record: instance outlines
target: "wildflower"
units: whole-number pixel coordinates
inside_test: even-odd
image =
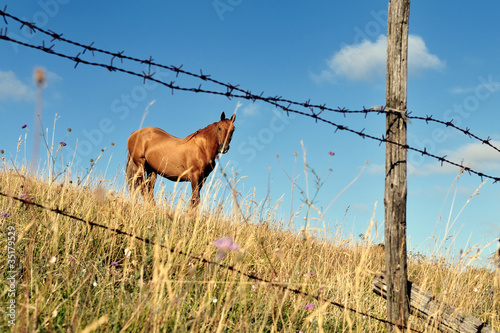
[[[60,146],[66,146],[66,143],[62,141],[62,142],[59,143]]]
[[[4,154],[4,150],[0,150],[0,154]]]
[[[237,250],[240,248],[238,244],[234,243],[233,239],[229,237],[222,237],[224,238],[220,238],[215,241],[214,241],[213,245],[217,247],[218,251],[217,257],[219,260],[223,258],[228,252]]]
[[[25,124],[20,128],[25,129],[27,126],[27,124]]]
[[[70,132],[71,132],[71,128],[68,128],[67,131]]]
[[[9,217],[9,213],[8,212],[4,212],[3,214],[2,212],[2,217]]]
[[[309,310],[311,310],[314,306],[314,304],[312,303],[308,303],[310,304],[306,304],[304,307],[304,309]]]
[[[217,298],[213,298],[212,302],[215,303],[217,303],[218,299],[217,301]]]
[[[34,78],[38,86],[43,87],[46,77],[45,72],[43,68],[37,68],[36,70],[35,68]]]
[[[214,243],[214,247],[215,246],[220,250],[230,251],[234,251],[239,249],[239,245],[235,243],[234,242],[232,238],[228,237],[218,238]]]
[[[26,198],[27,200],[27,195],[25,194],[21,194],[19,197],[19,199],[25,200]]]
[[[110,263],[112,264],[110,265],[114,266],[118,266],[118,263],[115,261],[114,261]]]
[[[94,287],[97,287],[98,286],[97,282],[94,281],[93,284]]]
[[[71,256],[69,259],[70,262],[73,262],[74,260],[73,256],[72,258]]]
[[[58,257],[54,256],[50,258],[48,262],[51,264],[54,264],[56,262],[57,258]]]
[[[334,156],[335,154],[335,152],[333,151],[329,151],[329,153],[327,153],[331,156]]]
[[[114,142],[111,142],[111,146],[114,146]]]
[[[125,251],[124,252],[126,257],[130,257],[131,253],[131,250],[127,248],[123,250]]]

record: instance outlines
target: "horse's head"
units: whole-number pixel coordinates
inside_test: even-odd
[[[234,123],[236,115],[234,113],[230,119],[226,119],[224,111],[221,115],[221,120],[217,124],[218,138],[218,142],[219,146],[218,151],[219,153],[224,154],[228,151],[230,147],[230,143],[235,129]]]

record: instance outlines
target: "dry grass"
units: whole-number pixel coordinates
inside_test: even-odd
[[[323,332],[368,332],[385,331],[384,325],[367,317],[337,308],[325,300],[336,302],[380,318],[385,318],[385,301],[370,291],[374,272],[382,271],[384,264],[384,252],[368,243],[358,245],[344,242],[336,237],[338,229],[314,237],[283,229],[270,210],[267,219],[260,220],[251,201],[239,203],[241,209],[231,209],[231,198],[221,202],[215,195],[207,200],[213,204],[191,214],[179,200],[150,207],[130,199],[126,194],[108,191],[97,184],[80,187],[65,179],[51,183],[29,177],[25,172],[8,170],[5,166],[0,172],[0,191],[15,197],[26,195],[28,200],[113,228],[151,240],[166,247],[172,251],[82,223],[73,219],[5,197],[0,197],[0,213],[10,214],[2,218],[0,266],[5,275],[0,284],[2,304],[10,302],[7,266],[7,227],[14,227],[16,232],[16,325],[12,326],[5,320],[0,321],[0,331],[35,332],[73,332],[97,330],[101,332]],[[469,255],[453,264],[444,259],[431,259],[421,256],[412,256],[409,265],[409,279],[433,293],[442,301],[458,307],[500,330],[500,314],[499,288],[493,285],[494,274],[486,269],[468,268],[463,263]],[[191,255],[216,262],[217,249],[212,243],[220,237],[231,237],[241,248],[229,253],[219,262],[251,275],[304,292],[307,296],[251,279],[219,265],[200,262]],[[411,316],[410,323],[414,329],[432,331],[425,323]],[[252,217],[248,220],[242,219],[241,210]],[[7,317],[6,307],[2,306],[2,319]]]

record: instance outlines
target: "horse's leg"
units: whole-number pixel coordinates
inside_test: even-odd
[[[147,198],[153,205],[155,204],[154,195],[154,188],[157,176],[156,172],[149,168],[147,170],[147,178],[146,182],[148,198]]]
[[[201,188],[203,185],[203,181],[199,178],[202,178],[198,176],[196,177],[192,177],[191,180],[192,190],[191,203],[191,207],[194,208],[199,205],[200,199],[200,194]]]
[[[142,193],[142,184],[144,180],[144,170],[142,166],[143,165],[137,164],[133,161],[130,163],[134,163],[136,168],[135,172],[132,176],[131,183],[132,181],[132,186],[131,188],[133,192],[132,193],[133,195],[137,194],[138,188],[141,193]]]
[[[145,159],[139,159],[139,161],[138,162],[134,161],[137,167],[137,171],[134,177],[135,185],[137,189],[138,186],[143,197],[145,197]]]

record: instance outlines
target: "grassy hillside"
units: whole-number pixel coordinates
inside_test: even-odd
[[[342,310],[330,302],[338,303],[378,318],[385,318],[385,301],[371,291],[373,273],[381,271],[384,265],[383,250],[368,243],[360,244],[347,243],[326,232],[319,237],[283,230],[270,212],[252,214],[251,202],[241,203],[241,210],[252,217],[243,221],[238,210],[227,209],[231,202],[190,214],[182,204],[162,203],[154,208],[130,199],[125,193],[119,194],[108,191],[98,184],[78,186],[68,180],[50,183],[28,177],[23,171],[7,170],[5,166],[0,172],[0,192],[12,197],[0,196],[1,232],[0,266],[3,276],[0,282],[2,309],[0,331],[27,332],[89,332],[96,329],[100,332],[300,332],[385,332],[385,325],[362,314]],[[467,268],[462,260],[452,263],[442,259],[411,256],[409,279],[434,294],[443,301],[460,308],[500,330],[500,312],[499,289],[494,282],[494,274],[488,270]],[[118,229],[135,237],[124,235],[53,212],[58,211],[113,229]],[[421,331],[433,331],[424,322],[411,316],[411,327]],[[15,327],[9,323],[11,311],[6,305],[15,304]],[[11,197],[34,202],[52,210],[26,204]],[[13,252],[15,256],[10,269],[8,260]],[[155,245],[141,241],[137,237],[151,240]],[[464,259],[476,255],[464,253]],[[258,216],[270,216],[262,221]]]

